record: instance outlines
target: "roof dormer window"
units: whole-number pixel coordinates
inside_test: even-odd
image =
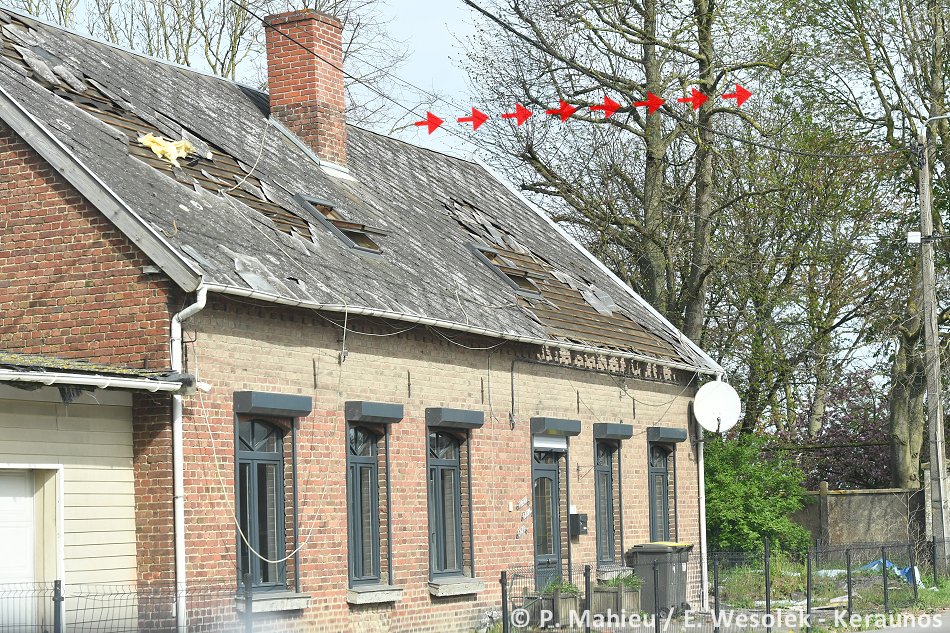
[[[520,295],[531,297],[540,297],[540,291],[538,287],[530,278],[533,273],[517,266],[508,261],[500,255],[498,251],[492,248],[469,242],[466,246],[474,253],[479,260],[486,264],[501,278]]]
[[[331,202],[302,194],[296,194],[295,199],[316,221],[324,226],[340,239],[350,250],[359,254],[378,257],[381,253],[381,249],[371,236],[385,236],[390,233],[385,230],[369,226],[348,220]]]

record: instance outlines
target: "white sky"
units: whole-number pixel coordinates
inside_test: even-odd
[[[436,90],[467,110],[459,112],[441,101],[431,110],[446,122],[429,137],[426,127],[421,127],[407,139],[415,144],[460,156],[469,157],[472,148],[462,145],[458,139],[446,132],[446,128],[459,125],[456,118],[470,115],[471,102],[467,95],[467,76],[460,67],[464,54],[459,40],[474,34],[472,11],[459,0],[387,0],[382,12],[392,19],[389,25],[390,33],[398,40],[405,41],[411,53],[409,60],[398,72],[399,77],[425,90]]]

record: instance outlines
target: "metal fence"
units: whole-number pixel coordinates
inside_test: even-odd
[[[564,566],[555,575],[532,566],[508,568],[501,576],[502,598],[501,629],[506,633],[555,629],[575,633],[606,630],[651,633],[689,629],[699,633],[720,633],[842,627],[854,618],[869,619],[872,629],[882,616],[889,625],[901,610],[922,605],[923,592],[932,590],[945,568],[933,564],[950,544],[935,541],[868,543],[829,547],[817,543],[803,556],[777,551],[766,542],[759,552],[716,551],[706,554],[708,576],[705,595],[701,583],[702,556],[697,552],[652,560],[636,559],[637,565],[596,565]]]
[[[0,584],[0,633],[126,633],[174,631],[176,626],[176,589],[172,584],[129,585],[117,584],[87,585],[63,585],[58,581],[52,583]],[[235,585],[228,586],[194,583],[189,585],[186,596],[188,631],[214,633],[238,633],[251,630],[253,623],[253,593],[239,591]]]

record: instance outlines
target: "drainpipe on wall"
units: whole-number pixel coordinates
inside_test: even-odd
[[[174,509],[174,561],[176,585],[176,633],[187,633],[186,602],[186,593],[187,587],[186,574],[184,504],[183,469],[183,418],[182,395],[174,394],[172,399],[173,479]],[[182,368],[182,328],[181,323],[204,308],[206,303],[207,287],[201,284],[196,291],[196,302],[174,315],[171,321],[170,350],[172,371],[181,373]]]
[[[708,587],[708,559],[706,525],[704,460],[704,428],[693,417],[697,428],[698,448],[698,461],[697,470],[698,474],[699,502],[700,542],[701,570],[702,608],[705,612],[709,612]],[[716,380],[721,382],[723,373],[716,373]]]

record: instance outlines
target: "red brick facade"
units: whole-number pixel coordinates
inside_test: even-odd
[[[266,28],[268,76],[271,112],[303,141],[309,145],[319,157],[340,165],[346,164],[345,100],[342,67],[342,27],[336,19],[318,12],[308,10],[291,12],[265,18],[274,28]]]

